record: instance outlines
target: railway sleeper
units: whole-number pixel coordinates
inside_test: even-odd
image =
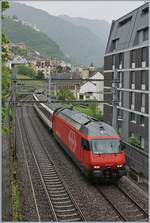
[[[74,206],[71,204],[69,205],[55,205],[55,208],[69,208]]]
[[[70,217],[73,216],[71,217],[76,216],[79,214],[75,212],[76,213],[66,214],[59,214],[56,216],[66,218],[66,217]]]
[[[53,204],[63,204],[70,203],[71,205],[71,201],[69,200],[65,201],[53,201]]]
[[[68,194],[66,193],[54,194],[51,193],[51,196],[54,197],[60,197],[67,196],[68,198]]]
[[[59,213],[64,212],[75,212],[77,210],[74,208],[70,209],[60,209],[58,210],[57,208],[56,212],[61,212]]]
[[[52,198],[54,201],[54,199],[57,200],[68,200],[68,196],[66,197],[57,197],[59,198],[55,197],[57,198]]]
[[[81,218],[71,218],[73,219],[61,220],[59,221],[61,222],[74,222],[81,221]]]

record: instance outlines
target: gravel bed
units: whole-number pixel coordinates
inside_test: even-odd
[[[33,198],[33,194],[31,189],[31,185],[30,183],[24,156],[23,154],[23,150],[20,150],[21,147],[22,149],[22,145],[18,145],[18,152],[17,150],[19,157],[18,156],[19,165],[18,163],[19,169],[18,167],[19,171],[20,172],[18,176],[21,188],[22,193],[22,212],[23,220],[26,221],[38,221],[37,213],[35,207],[35,203]],[[40,178],[35,166],[34,162],[29,149],[25,134],[23,133],[23,137],[27,156],[30,168],[30,172],[32,180],[32,182],[34,186],[35,194],[38,204],[38,208],[40,213],[41,221],[50,221],[52,218],[49,213],[49,208],[44,190],[40,180]],[[19,141],[20,136],[18,134],[18,143],[20,143],[20,139]],[[26,116],[26,120],[27,118],[29,116]]]
[[[90,182],[80,171],[79,169],[73,162],[69,157],[63,150],[62,148],[48,131],[38,117],[36,113],[31,106],[30,109],[27,113],[25,119],[30,133],[33,138],[34,144],[38,146],[38,141],[36,142],[34,133],[30,130],[32,129],[30,119],[29,121],[28,114],[32,117],[34,124],[39,131],[40,136],[43,143],[48,150],[50,156],[54,162],[56,167],[64,180],[68,186],[69,189],[77,203],[83,212],[85,216],[87,221],[118,221],[120,220],[116,213],[103,197],[97,190],[94,184]],[[35,210],[33,198],[31,189],[29,185],[28,175],[26,169],[26,167],[23,161],[24,161],[22,154],[22,150],[18,151],[19,155],[20,153],[21,161],[19,165],[20,169],[20,173],[19,178],[22,189],[23,199],[23,212],[24,220],[29,221],[37,221],[37,215],[35,215]],[[138,192],[137,188],[135,187],[123,178],[120,183],[120,185],[125,191],[133,196],[138,202],[142,203],[143,207],[147,208],[147,201],[144,196]],[[46,214],[48,211],[48,206],[45,198],[42,194],[41,199],[42,199],[40,208],[43,210],[43,206]],[[41,187],[37,180],[36,187],[37,193],[41,193],[42,185]],[[28,159],[32,162],[30,154]],[[47,221],[47,218],[41,220]],[[20,143],[18,148],[21,147]],[[32,173],[34,174],[34,169]]]
[[[82,175],[80,171],[65,152],[63,150],[59,144],[54,140],[53,136],[49,134],[47,130],[36,115],[35,111],[31,108],[31,112],[28,112],[29,114],[32,118],[36,126],[40,131],[41,138],[44,144],[48,149],[49,153],[61,175],[67,184],[74,198],[83,212],[85,216],[87,221],[119,221],[119,219],[115,212],[109,205],[105,199],[99,194],[95,186],[91,183]]]
[[[147,210],[148,212],[148,197],[147,193],[146,193],[132,181],[128,178],[127,177],[123,177],[119,183],[118,185],[128,194],[135,200],[136,200],[137,203],[141,205],[140,206],[144,208],[144,210]]]
[[[24,221],[36,221],[37,219],[37,215],[35,207],[34,202],[33,196],[30,183],[26,165],[22,147],[22,143],[20,139],[20,133],[17,127],[17,135],[16,139],[17,143],[17,180],[19,184],[21,191],[21,201],[22,219]],[[17,115],[19,115],[19,111],[18,110]]]

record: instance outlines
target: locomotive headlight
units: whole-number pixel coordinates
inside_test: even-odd
[[[124,165],[120,164],[122,165],[117,165],[118,168],[122,167]]]
[[[96,165],[92,167],[95,169],[100,169],[100,166]]]

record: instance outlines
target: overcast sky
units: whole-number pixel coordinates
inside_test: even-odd
[[[95,19],[106,20],[110,22],[115,19],[117,19],[138,7],[144,3],[144,1],[18,1],[26,4],[47,11],[49,14],[54,15],[68,15],[74,17],[82,17],[91,19]]]

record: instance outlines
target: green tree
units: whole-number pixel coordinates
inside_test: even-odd
[[[34,78],[36,75],[36,74],[35,70],[25,65],[19,65],[17,66],[18,70],[18,74],[23,75]]]
[[[58,100],[68,101],[69,100],[75,100],[75,98],[72,92],[68,89],[62,89],[58,92],[57,96]]]
[[[9,8],[9,2],[6,0],[1,2],[2,14],[2,18],[4,18],[3,12],[7,9]]]
[[[10,90],[11,82],[9,69],[6,66],[6,62],[8,61],[9,55],[9,41],[4,32],[2,32],[2,130],[6,132],[7,129],[6,128],[5,121],[6,123],[6,114],[8,111],[8,110],[5,105],[5,102],[8,97],[10,94]],[[1,2],[2,14],[2,20],[4,17],[3,13],[8,7],[9,9],[9,2],[7,1],[3,1]]]

